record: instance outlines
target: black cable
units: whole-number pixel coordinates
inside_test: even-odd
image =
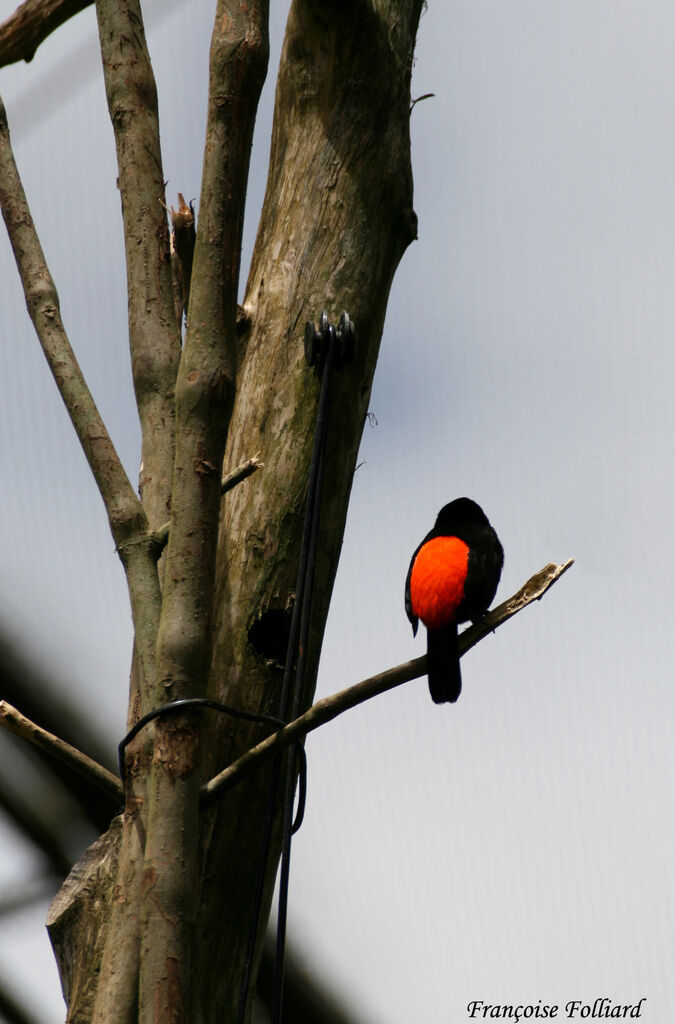
[[[335,357],[336,339],[335,329],[322,314],[322,339],[326,345],[323,358],[321,387],[305,505],[305,511],[296,585],[280,699],[280,718],[296,717],[303,695],[311,595],[316,559],[321,484],[323,479],[323,456],[325,449],[329,380]],[[300,740],[297,746],[288,751],[284,793],[282,824],[283,845],[277,930],[277,951],[273,1021],[280,1021],[283,980],[283,963],[290,855],[290,836],[299,829],[303,817],[306,795],[306,759],[303,744]],[[244,1023],[262,905],[263,893],[283,759],[280,754],[273,764],[248,942],[245,960],[237,1024]],[[299,772],[299,803],[295,822],[291,825],[296,765],[295,750],[302,751]],[[293,687],[293,667],[297,660],[294,683]]]
[[[160,706],[149,712],[137,722],[118,745],[118,760],[122,782],[124,783],[126,774],[125,757],[125,749],[146,724],[163,714],[181,710],[188,706],[202,706],[246,720],[272,724],[281,730],[287,723],[271,715],[250,712],[228,706],[207,698],[183,698]],[[306,755],[300,739],[295,739],[293,746],[299,759],[298,766],[298,805],[292,831],[296,832],[301,826],[304,815],[306,799],[306,780],[307,768]]]
[[[303,822],[306,804],[307,786],[307,763],[306,752],[302,740],[298,740],[294,743],[292,748],[298,758],[298,793],[296,813],[291,830],[291,834],[295,834],[300,828]]]
[[[327,387],[322,389],[316,427],[317,454],[310,528],[308,532],[308,546],[301,602],[298,655],[293,692],[291,698],[290,718],[295,719],[300,714],[303,702],[306,678],[306,666],[317,555],[327,430]],[[283,843],[282,849],[277,924],[275,973],[272,1009],[272,1024],[280,1024],[282,1011],[285,948],[292,836],[299,827],[298,822],[292,823],[293,804],[296,781],[296,766],[295,747],[289,753],[286,771],[282,829]],[[328,344],[323,371],[325,382],[329,378],[334,362],[337,341],[335,329],[331,324],[328,329]],[[298,745],[304,751],[304,746]]]
[[[121,778],[124,783],[126,774],[125,757],[126,747],[149,722],[165,714],[182,710],[187,707],[200,706],[210,708],[237,718],[249,721],[267,723],[274,725],[278,728],[283,728],[286,722],[273,716],[259,713],[255,713],[231,707],[210,699],[209,698],[185,698],[166,703],[150,711],[135,723],[118,745],[118,760]]]

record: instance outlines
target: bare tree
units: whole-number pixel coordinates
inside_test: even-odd
[[[6,117],[2,115],[2,206],[32,318],[108,510],[112,533],[127,575],[135,629],[129,723],[169,700],[207,695],[237,707],[275,712],[281,671],[264,645],[291,609],[319,383],[305,364],[302,335],[305,319],[347,308],[358,325],[359,343],[352,367],[335,380],[328,452],[331,487],[324,506],[309,657],[316,666],[391,280],[403,250],[415,236],[409,149],[410,71],[420,3],[296,3],[291,11],[279,75],[268,187],[244,303],[237,309],[240,242],[253,123],[267,62],[267,3],[218,3],[211,49],[208,122],[187,327],[183,347],[174,305],[155,88],[139,3],[102,0],[96,5],[109,110],[115,134],[127,258],[129,332],[134,382],[142,429],[140,499],[126,477],[72,353],[11,154]],[[52,912],[52,929],[72,1020],[233,1020],[239,999],[255,873],[269,780],[262,770],[200,815],[199,785],[263,737],[261,726],[190,713],[158,719],[140,734],[127,754],[126,813],[86,856]],[[237,465],[258,451],[266,467],[221,503],[221,468]],[[277,857],[270,857],[265,903],[268,908]],[[166,554],[154,533],[169,519]]]
[[[0,104],[0,200],[32,320],[105,504],[115,544],[126,574],[135,629],[128,726],[170,701],[205,698],[259,715],[278,716],[285,644],[294,604],[305,498],[321,382],[305,360],[302,328],[324,308],[334,321],[345,308],[357,326],[354,360],[331,380],[325,489],[306,657],[310,700],[393,274],[405,249],[416,236],[410,157],[411,68],[421,0],[293,0],[278,75],[267,189],[243,303],[237,306],[240,248],[253,124],[268,57],[267,0],[218,1],[210,54],[208,118],[194,255],[172,261],[167,227],[156,92],[138,0],[96,0],[106,94],[116,143],[126,251],[131,362],[142,431],[142,465],[138,494],[127,477],[73,355],[11,150],[7,117]],[[424,672],[424,658],[369,682],[364,690],[269,737],[270,725],[193,709],[155,717],[127,746],[124,775],[125,810],[73,869],[50,911],[49,925],[68,1005],[68,1021],[112,1024],[231,1021],[250,1017],[255,971],[247,968],[257,877],[266,828],[273,754],[352,703]],[[46,34],[86,3],[30,0],[0,30],[0,61],[29,58]],[[277,806],[252,960],[260,959],[281,841]],[[223,496],[222,475],[244,465],[250,477]],[[181,203],[175,227],[190,230],[191,212]],[[553,568],[525,603],[541,594],[562,569]],[[182,337],[183,299],[189,289],[186,328]],[[514,612],[506,609],[472,639]]]

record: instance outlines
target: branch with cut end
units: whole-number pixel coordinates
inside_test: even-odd
[[[26,0],[0,26],[0,68],[21,60],[29,62],[40,44],[63,23],[91,4],[94,0]]]
[[[252,748],[203,786],[200,795],[202,807],[209,806],[240,781],[287,747],[346,711],[380,694],[426,674],[428,660],[425,655],[378,674],[317,702],[304,714]],[[575,560],[571,559],[561,565],[550,563],[526,582],[514,595],[487,614],[484,619],[465,630],[459,637],[459,651],[462,656],[483,638],[535,600],[540,600],[548,590],[572,565]]]
[[[119,778],[96,761],[70,744],[34,723],[10,704],[3,700],[0,704],[0,725],[8,731],[26,740],[35,746],[61,761],[106,792],[121,805],[124,800],[123,786]]]
[[[168,207],[161,199],[160,204],[169,214],[171,225],[171,258],[175,313],[178,322],[182,325],[183,315],[187,313],[196,235],[194,212],[194,202],[186,203],[183,194],[178,192],[178,210],[172,206]]]
[[[259,457],[259,452],[255,455],[241,464],[222,479],[221,484],[220,492],[222,496],[251,475],[258,469],[263,468],[264,464]],[[153,533],[153,542],[162,548],[165,545],[168,539],[170,527],[170,522],[168,522]]]

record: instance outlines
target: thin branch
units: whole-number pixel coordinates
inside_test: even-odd
[[[264,464],[259,457],[259,452],[255,455],[241,464],[222,479],[220,491],[221,496],[225,494],[251,475],[258,469],[263,468]],[[164,546],[168,539],[170,527],[170,522],[168,522],[153,533],[153,541],[160,546]]]
[[[115,137],[126,256],[129,334],[132,373],[142,435],[140,494],[151,530],[163,523],[169,514],[174,460],[175,388],[180,356],[181,329],[174,308],[168,226],[161,204],[165,197],[159,131],[157,91],[148,51],[139,0],[95,0],[107,101]],[[146,783],[151,742],[148,734],[127,782],[127,800],[117,878],[124,900],[113,902],[96,993],[94,1020],[120,1024],[135,1015],[142,930],[140,912],[143,871],[142,837],[147,831]],[[130,700],[131,714],[144,714],[159,702],[155,656],[161,609],[159,582],[164,565],[157,561],[156,547],[149,533],[145,541],[152,547],[156,575],[141,604],[132,608],[135,631]]]
[[[380,694],[426,674],[428,660],[425,655],[380,673],[317,702],[304,714],[248,751],[203,786],[200,792],[201,807],[209,806],[240,781],[291,744],[350,709]],[[466,629],[459,637],[460,656],[532,602],[541,599],[547,591],[574,563],[571,559],[561,565],[551,563],[528,580],[517,593],[487,614],[484,620]]]
[[[121,3],[97,0],[96,7],[107,102],[116,142],[119,190],[123,217],[127,279],[129,335],[133,380],[142,433],[140,490],[143,504],[152,529],[164,522],[169,512],[174,450],[174,399],[181,344],[180,324],[175,318],[168,227],[164,209],[164,180],[160,145],[157,89],[146,42],[139,0],[125,0]]]
[[[207,131],[186,336],[176,386],[176,432],[170,531],[165,557],[162,609],[158,636],[155,702],[205,695],[210,663],[223,454],[235,396],[237,291],[246,188],[255,116],[268,60],[268,0],[238,4],[218,0],[210,51]],[[148,815],[143,874],[138,1018],[146,1024],[156,1024],[169,1018],[176,1024],[191,1020],[190,951],[194,940],[194,918],[199,901],[200,868],[198,814],[200,750],[197,731],[187,717],[156,721],[153,759],[147,777]]]
[[[410,112],[412,112],[416,104],[425,100],[429,98],[434,98],[436,94],[432,92],[430,92],[419,96],[412,100],[410,106]]]
[[[259,452],[252,457],[241,464],[225,476],[223,478],[221,482],[221,496],[228,492],[258,469],[265,467],[260,458]]]
[[[10,17],[0,24],[0,67],[22,60],[29,62],[40,44],[63,23],[91,4],[94,0],[25,0]]]
[[[73,746],[39,726],[26,717],[10,704],[3,700],[0,703],[0,725],[8,731],[18,736],[63,762],[106,792],[121,805],[124,800],[123,786],[119,778],[96,761]]]
[[[483,620],[466,629],[459,637],[459,651],[462,656],[486,636],[493,632],[513,616],[535,601],[541,600],[550,588],[574,563],[573,557],[562,564],[550,563],[532,577],[512,596],[486,614]]]
[[[12,150],[6,112],[0,98],[0,204],[19,272],[29,313],[43,350],[104,502],[115,544],[125,566],[136,630],[137,648],[143,677],[151,676],[153,671],[159,600],[157,568],[145,513],[126,474],[87,385],[61,320],[57,290],[46,263],[30,212]]]
[[[29,314],[106,506],[116,542],[123,542],[127,535],[115,533],[122,517],[132,519],[135,525],[144,519],[142,509],[119,459],[84,378],[61,320],[57,290],[46,263],[30,212],[12,150],[6,111],[0,98],[0,204],[22,283]]]
[[[67,742],[77,744],[79,737],[86,737],[86,744],[89,755],[109,768],[105,742],[81,709],[69,698],[67,684],[56,676],[48,678],[33,662],[27,651],[22,649],[0,624],[0,677],[2,681],[0,697],[21,710],[24,715],[46,730],[62,738]],[[55,761],[48,752],[39,757],[56,780],[69,790],[87,819],[99,833],[106,829],[113,813],[119,805],[119,800],[105,797],[96,783],[84,778],[59,761]]]
[[[208,675],[223,454],[234,397],[236,362],[236,323],[238,275],[247,177],[257,102],[267,68],[268,49],[268,0],[235,6],[221,0],[217,7],[210,52],[209,97],[199,220],[190,293],[190,312],[176,389],[176,446],[171,504],[171,524],[166,559],[166,576],[157,649],[161,664],[157,684],[160,700],[201,695]]]

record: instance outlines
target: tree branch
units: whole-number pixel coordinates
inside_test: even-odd
[[[159,133],[157,90],[146,42],[139,0],[97,0],[96,7],[107,102],[115,138],[126,257],[129,335],[132,372],[142,436],[140,484],[141,500],[152,530],[169,516],[174,458],[175,386],[180,356],[181,326],[175,315],[168,229],[164,208],[164,184]],[[94,1020],[114,1024],[130,1021],[135,1015],[142,930],[141,911],[143,871],[143,838],[146,834],[150,800],[149,774],[154,731],[150,730],[137,742],[138,755],[131,757],[117,881],[125,895],[113,904],[96,995]],[[142,615],[152,623],[152,672],[145,671],[141,661],[147,651],[140,646],[138,609],[134,609],[135,653],[131,676],[130,717],[144,714],[158,703],[158,679],[154,661],[161,610],[159,580],[163,565],[157,561],[157,549],[150,532],[147,539],[154,552],[157,589],[148,595]]]
[[[304,360],[302,325],[325,309],[334,323],[345,308],[356,325],[357,343],[353,363],[331,379],[324,494],[307,662],[307,687],[312,692],[326,613],[339,557],[353,472],[365,419],[392,278],[402,254],[415,236],[410,157],[410,79],[417,22],[423,0],[292,0],[279,68],[267,187],[240,320],[236,396],[226,453],[227,464],[237,465],[253,446],[271,468],[222,503],[214,647],[208,695],[222,702],[270,713],[278,710],[280,675],[278,664],[262,654],[267,639],[274,644],[288,622],[293,607],[305,497],[319,393],[319,382]],[[195,946],[197,983],[213,1015],[235,1020],[258,875],[249,849],[260,849],[269,799],[268,772],[264,769],[248,778],[211,809],[205,834],[204,881]],[[260,741],[261,727],[223,720],[204,733],[204,779]],[[274,829],[259,916],[264,923],[271,901],[280,841]],[[254,958],[257,963],[263,939],[261,926]],[[218,946],[205,937],[218,934]]]
[[[0,726],[26,740],[35,746],[63,762],[103,790],[121,805],[124,799],[123,786],[118,777],[93,759],[70,744],[39,726],[26,717],[10,704],[1,699],[0,704]]]
[[[176,396],[177,434],[166,579],[158,646],[162,663],[157,687],[162,700],[201,695],[209,670],[211,625],[223,453],[234,396],[238,270],[247,175],[255,114],[268,59],[267,0],[242,5],[219,2],[211,46],[209,100],[199,223],[194,256],[187,335],[181,360]]]
[[[164,210],[164,183],[159,133],[157,90],[146,42],[139,0],[97,0],[96,7],[107,101],[115,137],[126,255],[129,335],[133,379],[142,432],[142,462],[140,487],[143,504],[152,528],[164,522],[169,513],[173,460],[174,394],[181,344],[180,326],[175,317],[167,219]]]
[[[210,50],[209,96],[203,172],[186,335],[176,388],[176,443],[169,538],[166,553],[162,611],[157,645],[158,667],[155,703],[162,701],[205,695],[209,675],[222,464],[235,389],[237,288],[246,187],[255,115],[268,61],[268,0],[253,0],[246,4],[219,0]],[[156,721],[153,759],[148,778],[148,820],[144,862],[139,1019],[144,1024],[157,1024],[169,1019],[176,1024],[190,1020],[190,953],[199,901],[198,803],[200,755],[197,729],[189,716]]]
[[[24,290],[29,314],[106,506],[116,542],[121,543],[128,539],[126,530],[120,533],[120,525],[136,527],[144,518],[140,504],[127,477],[83,376],[61,320],[58,295],[37,235],[12,151],[6,111],[0,99],[0,204]]]
[[[259,457],[257,452],[254,456],[244,462],[229,473],[222,479],[220,492],[222,496],[260,468],[264,468],[264,464]]]
[[[249,750],[201,788],[201,807],[208,807],[237,783],[291,744],[350,709],[380,694],[426,674],[428,658],[424,655],[378,674],[317,702],[300,717]],[[526,582],[517,593],[486,615],[484,620],[469,627],[459,636],[459,651],[461,656],[509,619],[535,600],[540,600],[551,586],[574,564],[571,559],[561,565],[551,563]]]
[[[145,677],[153,674],[156,623],[152,612],[160,607],[157,571],[146,515],[129,481],[82,373],[61,320],[58,295],[38,238],[12,151],[5,108],[0,98],[0,204],[19,272],[29,313],[43,350],[104,502],[115,544],[125,567],[137,637],[141,670]]]
[[[0,67],[22,60],[29,62],[40,44],[63,23],[91,4],[94,0],[25,0],[10,17],[0,24]]]
[[[264,464],[260,459],[259,453],[244,462],[224,477],[221,482],[220,492],[222,496],[251,475],[259,468],[263,468]],[[163,546],[167,543],[170,529],[170,522],[168,522],[154,532],[153,539],[159,546]]]
[[[58,296],[38,239],[12,153],[5,110],[0,100],[0,203],[22,282],[31,319],[105,504],[115,544],[125,568],[135,630],[136,671],[141,694],[150,692],[155,678],[155,653],[160,604],[159,580],[156,553],[145,512],[126,475],[82,374],[61,321]],[[137,989],[137,956],[127,956],[126,971],[118,969],[119,952],[114,951],[108,975],[113,991],[102,983],[105,1024],[116,1024],[113,1012],[123,1014],[134,1002]],[[120,870],[127,883],[126,902],[115,901],[112,912],[123,918],[118,934],[125,934],[124,950],[131,948],[134,931],[128,921],[133,918],[133,887],[129,879],[133,876],[140,891],[142,861],[130,841],[122,852]],[[135,814],[138,804],[133,778],[130,784],[130,806]],[[129,834],[136,840],[138,832],[133,814],[124,838]]]

